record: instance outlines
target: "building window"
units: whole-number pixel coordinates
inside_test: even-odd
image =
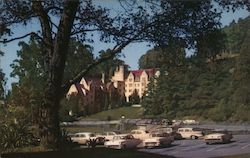
[[[132,78],[129,78],[129,82],[132,82]]]
[[[132,87],[132,84],[130,82],[129,87]]]

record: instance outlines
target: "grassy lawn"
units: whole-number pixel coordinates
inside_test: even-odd
[[[121,119],[122,116],[125,116],[125,120],[126,118],[133,119],[142,118],[144,109],[139,107],[120,107],[122,108],[118,108],[101,112],[97,113],[87,117],[83,117],[79,119],[84,120],[108,120],[108,118],[112,120],[117,120]],[[82,132],[87,132],[100,133],[106,131],[117,131],[117,126],[115,125],[105,125],[101,126],[82,126],[76,127],[78,126],[68,127],[61,127],[64,128],[67,132],[71,133]],[[127,132],[134,128],[134,127],[130,125],[126,125],[126,127],[123,132]]]
[[[108,126],[86,126],[72,127],[68,126],[70,127],[63,127],[63,129],[64,129],[69,133],[85,132],[100,133],[108,131],[118,131],[117,127],[115,126],[117,125],[112,125]],[[121,132],[127,133],[131,131],[131,130],[136,128],[136,126],[132,125],[126,125],[126,128]]]
[[[81,149],[70,151],[50,152],[40,152],[20,153],[12,153],[4,155],[1,155],[2,158],[173,158],[175,157],[166,156],[162,156],[154,154],[145,153],[134,150],[119,150],[103,148],[97,148],[93,149],[89,148],[84,148],[86,149]]]
[[[134,119],[141,118],[143,117],[143,113],[144,109],[139,107],[120,107],[122,108],[118,108],[101,112],[92,115],[87,117],[81,118],[84,119],[93,119],[104,120],[108,120],[108,118],[112,119],[113,120],[121,119],[122,116],[125,116],[125,120],[127,118]]]

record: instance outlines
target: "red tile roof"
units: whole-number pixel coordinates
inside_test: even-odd
[[[141,76],[141,75],[143,71],[144,70],[133,70],[131,71],[134,76],[137,77]]]
[[[136,77],[140,77],[143,71],[145,70],[149,77],[151,77],[155,75],[156,71],[156,69],[152,68],[154,69],[147,69],[135,70],[129,71],[133,73],[132,74]]]
[[[155,75],[156,71],[156,69],[154,68],[152,69],[145,69],[145,70],[149,77],[153,77]]]
[[[88,85],[96,86],[97,87],[103,85],[103,84],[100,78],[97,78],[85,77],[85,79]]]
[[[78,83],[75,83],[75,86],[78,92],[78,94],[79,92],[81,96],[85,96],[85,95],[82,89],[85,89],[84,86]]]

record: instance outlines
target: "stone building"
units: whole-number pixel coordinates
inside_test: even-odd
[[[82,101],[80,109],[84,111],[89,114],[116,107],[122,104],[126,101],[129,102],[129,98],[136,90],[138,93],[138,95],[141,99],[147,88],[147,86],[150,81],[150,79],[154,77],[158,77],[161,73],[156,69],[152,69],[138,70],[128,71],[128,65],[121,65],[116,68],[111,79],[106,84],[104,80],[104,75],[100,78],[84,78],[78,83],[71,86],[67,94],[67,97],[74,96],[78,95]]]
[[[126,98],[126,101],[129,102],[129,97],[135,92],[133,91],[137,91],[140,98],[142,98],[143,95],[147,89],[147,86],[150,81],[151,78],[157,77],[160,75],[160,71],[154,68],[150,69],[145,69],[128,71],[126,65],[120,65],[116,70],[111,80],[114,84],[115,88],[116,87],[121,90],[120,91],[124,93]],[[118,82],[120,82],[124,83],[124,87],[119,87]]]

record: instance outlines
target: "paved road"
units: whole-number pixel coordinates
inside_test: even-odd
[[[208,158],[221,156],[234,155],[248,153],[250,153],[250,135],[234,135],[234,138],[233,138],[231,143],[225,144],[220,144],[206,145],[203,140],[181,140],[173,142],[172,146],[167,148],[155,149],[140,149],[140,151],[155,153],[163,155],[169,155],[174,156],[180,158]]]

